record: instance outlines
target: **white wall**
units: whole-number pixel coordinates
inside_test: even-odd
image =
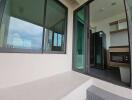
[[[128,35],[128,31],[122,31],[124,32],[120,32],[111,34],[110,40],[111,46],[128,46],[129,44]]]
[[[96,28],[97,26],[96,31],[104,31],[106,34],[106,39],[107,49],[108,49],[110,45],[111,47],[110,38],[110,30],[109,23],[111,23],[111,22],[119,20],[123,18],[127,18],[126,17],[125,13],[120,14],[109,18],[107,18],[105,19],[95,23],[95,22],[90,24],[93,24],[90,26],[95,27],[96,25]]]
[[[72,8],[69,7],[68,10],[69,10],[68,15],[68,21],[67,38],[67,54],[26,54],[8,53],[0,53],[0,88],[8,87],[25,83],[36,80],[54,75],[58,73],[66,72],[67,71],[71,71],[72,69],[72,37],[73,17],[73,13]]]

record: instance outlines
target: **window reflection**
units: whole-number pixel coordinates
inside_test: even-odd
[[[58,33],[54,33],[54,46],[62,47],[61,46],[62,42],[61,44],[62,40],[62,35]]]
[[[47,29],[45,29],[45,33],[44,42],[45,46],[44,44],[45,51],[56,51],[60,50],[61,52],[61,50],[64,46],[64,35],[63,35],[59,33],[57,33]]]
[[[60,34],[58,34],[58,46],[61,46],[62,42],[61,44],[62,40],[62,35]]]
[[[10,17],[9,30],[8,32],[7,45],[8,48],[17,48],[32,49],[41,49],[42,43],[42,37],[43,31],[43,27],[33,24],[29,22],[24,21],[14,17]]]
[[[59,46],[57,45],[58,43],[58,37],[57,33],[54,33],[54,42],[53,46]]]
[[[67,9],[61,5],[60,5],[54,0],[47,0],[47,4],[46,17],[45,24],[46,22],[45,26],[44,39],[44,51],[65,51],[65,44],[64,42],[66,38],[65,36],[66,32],[65,34],[66,27],[67,13]],[[47,38],[49,39],[46,39]]]
[[[46,1],[44,0],[6,0],[6,4],[1,6],[4,7],[4,12],[1,14],[3,14],[0,25],[0,49],[3,52],[9,51],[10,52],[42,52],[42,49],[47,52],[52,51],[65,51],[65,43],[64,41],[66,37],[65,32],[66,28],[67,14],[67,8],[59,3],[58,2],[60,1],[54,0],[47,0],[46,7],[44,7]],[[45,11],[44,9],[46,9],[46,13]],[[3,1],[5,0],[1,0]]]

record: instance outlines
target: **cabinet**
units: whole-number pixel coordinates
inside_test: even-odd
[[[127,28],[127,21],[124,17],[124,19],[121,19],[117,21],[112,22],[108,25],[110,25],[110,33],[115,33],[125,31],[129,30]]]
[[[128,39],[128,35],[127,20],[125,19],[120,19],[120,20],[112,22],[111,24],[110,22],[110,42],[111,46],[128,46],[129,44]]]

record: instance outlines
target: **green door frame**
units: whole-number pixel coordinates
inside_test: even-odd
[[[72,62],[72,68],[73,70],[84,74],[88,74],[90,62],[90,50],[88,49],[89,47],[88,43],[89,44],[90,44],[89,37],[90,39],[89,31],[90,33],[89,28],[90,23],[89,19],[90,21],[89,10],[89,6],[92,1],[93,1],[95,0],[90,0],[88,1],[84,4],[78,8],[74,11],[74,16],[73,27],[74,25],[73,30],[73,47]],[[85,54],[84,59],[85,59],[84,64],[84,70],[79,70],[75,68],[77,66],[74,66],[74,62],[75,64],[74,60],[74,56],[75,52],[74,54],[75,44],[75,39],[76,35],[75,30],[76,25],[74,24],[76,24],[75,17],[76,12],[80,10],[81,9],[82,9],[83,7],[86,13],[85,14],[85,18],[86,20],[84,24],[84,56]]]

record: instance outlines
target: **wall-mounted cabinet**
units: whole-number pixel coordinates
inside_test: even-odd
[[[125,18],[117,21],[112,22],[108,25],[110,25],[110,33],[115,33],[125,31],[129,30],[127,28],[127,20]]]
[[[118,21],[118,29],[120,30],[124,29],[127,29],[127,20],[126,19],[122,19]]]
[[[118,29],[118,21],[117,21],[110,23],[110,32],[117,31]]]

